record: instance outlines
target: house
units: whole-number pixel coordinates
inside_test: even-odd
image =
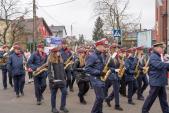
[[[156,35],[155,38],[156,36],[156,42],[167,42],[167,0],[156,0],[155,14],[156,18],[155,16],[155,23],[156,21],[155,25]]]
[[[61,38],[65,38],[67,36],[67,32],[65,26],[56,26],[52,25],[49,27],[52,32],[54,36],[57,36]]]
[[[27,49],[32,50],[33,44],[34,43],[36,44],[45,40],[43,39],[49,36],[52,36],[52,33],[47,24],[45,20],[43,19],[45,18],[38,18],[37,16],[36,23],[36,31],[37,31],[35,39],[33,39],[33,19],[31,18],[32,19],[27,19],[21,18],[18,20],[13,20],[12,23],[11,28],[13,29],[15,28],[20,29],[21,34],[15,39],[15,42],[20,42],[24,48],[29,48]]]

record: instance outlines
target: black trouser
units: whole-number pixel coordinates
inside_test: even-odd
[[[132,102],[132,98],[135,93],[136,93],[138,86],[137,81],[135,80],[131,80],[133,81],[127,81],[126,83],[128,86],[128,102]]]
[[[149,94],[146,99],[143,105],[142,112],[143,113],[149,113],[149,111],[151,107],[155,100],[156,100],[157,96],[159,97],[160,103],[162,110],[163,113],[169,113],[169,108],[167,100],[167,95],[165,86],[161,87],[163,86],[159,87],[161,86],[150,86],[150,89]]]
[[[143,94],[143,93],[146,88],[147,88],[148,84],[148,80],[146,75],[140,75],[137,80],[138,86],[138,91],[137,92],[138,98],[144,95]]]
[[[17,96],[18,95],[20,94],[18,93],[23,93],[24,86],[25,82],[25,75],[14,75],[13,79],[14,81],[14,88]]]
[[[41,101],[41,100],[43,96],[44,95],[42,95],[46,88],[46,76],[43,76],[39,75],[35,77],[34,76],[34,81],[35,91],[35,95],[37,99],[37,101]]]
[[[119,96],[119,87],[120,85],[118,80],[113,80],[112,82],[113,88],[112,92],[110,94],[107,98],[107,100],[111,101],[111,99],[112,101],[114,97],[115,99],[115,105],[118,106],[120,105]]]
[[[120,82],[121,86],[119,91],[121,95],[126,96],[126,88],[125,75],[121,78]]]
[[[71,84],[70,88],[73,89],[73,86],[76,79],[74,71],[71,71],[72,78],[71,83]]]
[[[108,95],[108,91],[111,86],[112,86],[113,82],[113,80],[107,79],[105,82],[105,97],[109,96]]]
[[[89,88],[89,82],[81,81],[80,80],[77,84],[79,89],[78,97],[79,95],[80,98],[81,103],[84,99],[84,95],[88,92]]]
[[[28,72],[29,79],[32,79],[32,72]]]
[[[70,69],[66,69],[65,72],[66,70],[66,77],[67,75],[66,81],[67,81],[66,85],[67,89],[69,86],[69,89],[72,89],[72,74]]]
[[[2,69],[2,75],[3,87],[6,88],[7,88],[7,75],[9,79],[9,84],[13,87],[12,79],[12,75],[9,74],[7,69]]]

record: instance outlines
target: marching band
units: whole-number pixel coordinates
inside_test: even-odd
[[[26,72],[31,73],[33,77],[34,81],[35,96],[37,101],[37,105],[41,105],[44,98],[43,94],[46,89],[47,85],[46,79],[48,78],[51,95],[51,113],[59,113],[59,111],[56,107],[56,95],[59,88],[61,92],[61,100],[60,111],[67,113],[70,111],[66,108],[66,99],[69,91],[74,92],[73,86],[75,79],[78,87],[78,96],[79,100],[82,105],[86,105],[87,101],[85,98],[86,93],[89,91],[90,87],[94,90],[95,96],[95,101],[91,110],[91,113],[103,113],[103,104],[105,101],[110,108],[111,106],[111,102],[114,98],[115,102],[114,106],[115,110],[123,111],[124,110],[120,103],[120,95],[128,97],[128,104],[135,105],[133,95],[136,94],[138,100],[143,101],[145,100],[144,104],[142,108],[142,113],[148,113],[157,96],[159,97],[161,106],[163,113],[169,113],[166,90],[165,86],[167,85],[167,72],[169,69],[169,63],[165,62],[162,58],[164,53],[164,43],[158,43],[154,44],[152,48],[147,48],[147,52],[143,51],[146,49],[143,47],[138,47],[126,49],[121,47],[117,44],[113,44],[109,45],[108,40],[104,38],[94,43],[94,46],[88,47],[81,46],[79,47],[75,47],[75,50],[70,50],[68,43],[63,39],[62,44],[50,50],[50,54],[48,56],[44,51],[44,44],[37,44],[37,51],[31,54],[31,56],[25,61],[24,59],[25,55],[24,55],[21,47],[17,44],[14,45],[12,51],[9,51],[9,47],[5,44],[0,50],[0,66],[2,70],[2,74],[3,86],[6,91],[7,87],[7,73],[9,78],[9,82],[12,87],[14,82],[14,89],[17,98],[24,95],[24,88]],[[146,99],[144,96],[144,92],[148,86],[150,84],[150,92]],[[108,92],[112,85],[111,93]]]

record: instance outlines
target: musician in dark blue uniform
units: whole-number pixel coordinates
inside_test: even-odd
[[[4,90],[8,89],[7,88],[7,78],[9,78],[9,83],[11,86],[12,88],[13,86],[12,79],[12,75],[8,73],[7,64],[7,63],[9,56],[9,47],[6,45],[5,44],[2,48],[2,50],[0,52],[0,59],[2,60],[2,64],[0,64],[1,66],[0,67],[2,70],[2,78]]]
[[[95,100],[91,113],[103,113],[102,109],[103,107],[103,101],[105,98],[104,89],[105,91],[105,82],[101,80],[101,76],[106,73],[102,73],[104,66],[105,63],[102,61],[104,61],[102,55],[102,54],[105,50],[106,49],[105,47],[108,43],[109,42],[105,39],[101,39],[103,40],[100,40],[95,43],[96,47],[96,49],[92,54],[88,56],[86,60],[86,64],[85,69],[86,73],[90,75],[90,81],[92,85],[95,92],[96,97]]]
[[[71,51],[69,50],[67,46],[68,46],[66,40],[63,40],[62,43],[62,47],[60,51],[61,53],[61,55],[63,59],[64,63],[71,57],[72,57],[71,59],[71,61],[73,57]],[[72,91],[73,91],[72,82],[72,73],[71,66],[68,66],[65,70],[66,72],[66,74],[67,78],[66,76],[67,84],[66,82],[67,89],[69,86],[69,90]]]
[[[167,63],[163,62],[161,58],[162,54],[164,54],[164,48],[163,43],[157,43],[153,45],[154,47],[153,53],[150,56],[149,67],[148,76],[149,74],[149,79],[150,89],[149,94],[146,99],[142,108],[142,113],[149,113],[149,111],[150,109],[157,97],[158,95],[160,103],[161,107],[163,113],[169,113],[169,108],[167,100],[166,85],[168,84],[167,71],[169,68],[169,63]]]
[[[21,52],[21,49],[19,45],[15,45],[14,48],[14,53],[10,55],[7,65],[7,68],[10,69],[11,69],[14,83],[14,89],[16,93],[16,96],[19,97],[20,97],[20,93],[23,97],[24,93],[24,90],[23,92],[25,81],[25,77],[24,62],[24,56]]]
[[[138,85],[134,75],[135,74],[135,70],[138,60],[136,57],[134,51],[135,53],[135,49],[132,48],[127,51],[129,54],[128,58],[125,60],[125,69],[126,67],[125,73],[126,71],[125,79],[126,83],[128,86],[128,104],[134,105],[135,104],[132,99],[133,95],[135,94],[138,87]]]
[[[120,51],[119,51],[115,49],[116,48],[116,46],[111,46],[111,50],[113,50],[112,52],[112,54],[114,53],[114,54],[118,54],[115,56],[115,58],[111,59],[111,61],[110,61],[109,65],[108,65],[111,70],[111,72],[107,80],[106,80],[106,89],[107,91],[106,92],[108,92],[108,89],[112,85],[113,86],[113,89],[112,92],[110,93],[111,94],[107,96],[105,100],[110,108],[111,107],[111,104],[110,103],[113,100],[113,98],[115,98],[115,109],[121,111],[124,110],[120,107],[120,101],[119,100],[120,97],[119,97],[120,79],[118,75],[119,67],[120,67],[120,61],[119,61]],[[112,49],[113,47],[114,49]],[[115,51],[114,50],[115,49]],[[119,52],[117,53],[117,52]]]
[[[80,48],[79,50],[78,48],[78,59],[77,57],[74,63],[73,68],[75,72],[76,80],[79,90],[78,96],[79,96],[80,103],[86,105],[84,104],[88,104],[87,103],[84,97],[87,92],[88,92],[89,88],[89,75],[88,77],[84,70],[85,64],[86,52],[84,48]]]
[[[39,68],[47,62],[47,56],[45,52],[44,54],[44,49],[42,48],[44,48],[43,44],[38,44],[37,49],[37,51],[32,54],[28,61],[28,67],[29,67],[34,71],[39,70]],[[37,99],[37,105],[41,105],[41,101],[43,100],[43,92],[45,91],[46,87],[46,82],[47,72],[43,72],[38,75],[34,77],[35,94],[35,95]]]
[[[143,92],[145,91],[148,85],[148,79],[145,73],[143,73],[143,68],[147,63],[148,62],[149,62],[147,57],[143,54],[143,47],[139,47],[137,50],[139,51],[140,55],[138,58],[139,62],[139,67],[138,65],[139,69],[139,74],[137,78],[138,87],[137,94],[137,99],[140,100],[144,100]]]

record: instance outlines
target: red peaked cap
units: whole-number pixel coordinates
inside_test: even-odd
[[[108,40],[105,38],[102,39],[96,42],[95,43],[96,46],[103,45],[104,46],[108,46]]]
[[[56,47],[52,49],[51,48],[51,52],[58,52],[59,50],[60,49]]]
[[[76,51],[79,53],[85,53],[87,51],[83,48],[80,48]]]
[[[44,48],[44,45],[43,44],[39,44],[38,43],[37,48]]]
[[[140,46],[142,47],[137,47],[136,50],[143,50],[144,48],[144,46]]]
[[[22,48],[18,45],[14,45],[14,47],[13,48],[18,50]]]
[[[3,48],[4,49],[5,48],[9,48],[9,46],[7,45],[3,45],[2,49]]]
[[[136,48],[131,48],[126,51],[128,53],[132,53],[136,51]]]
[[[126,52],[126,49],[125,48],[121,48],[119,51],[123,53],[124,52]]]
[[[118,46],[116,45],[112,45],[111,44],[110,49],[116,48]]]

